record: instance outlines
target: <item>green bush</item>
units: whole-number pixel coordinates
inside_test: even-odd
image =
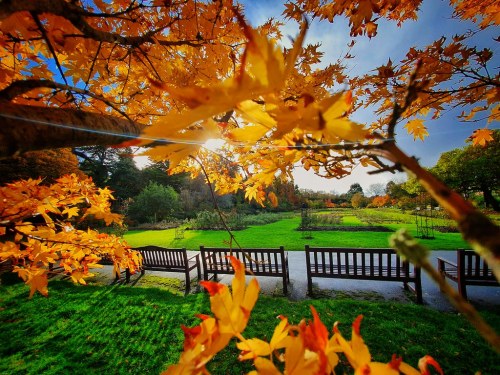
[[[179,199],[178,194],[172,187],[160,185],[154,182],[150,182],[134,199],[134,202],[130,205],[128,214],[131,219],[139,223],[146,223],[144,222],[155,223],[164,220],[168,220],[179,207]]]
[[[195,219],[190,221],[192,229],[209,230],[224,230],[225,228],[220,218],[219,214],[215,211],[200,211]],[[235,212],[234,210],[230,212],[223,212],[224,220],[228,227],[232,230],[240,230],[246,228],[242,220],[242,215]]]
[[[264,225],[269,224],[280,221],[280,220],[292,217],[294,213],[279,213],[281,214],[273,213],[260,213],[255,215],[249,215],[243,216],[242,220],[245,226],[256,225]]]

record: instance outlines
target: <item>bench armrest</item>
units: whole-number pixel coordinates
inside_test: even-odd
[[[448,265],[454,268],[458,268],[457,264],[453,262],[443,258],[439,257],[438,258],[438,268],[439,270],[443,270],[445,269],[445,265]]]
[[[188,257],[188,261],[190,261],[196,258],[196,260],[197,262],[200,254],[197,254],[193,256],[189,258]]]

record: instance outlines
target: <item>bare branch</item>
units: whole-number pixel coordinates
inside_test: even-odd
[[[70,109],[47,107],[39,107],[16,104],[0,100],[2,125],[0,129],[0,157],[12,156],[26,151],[65,147],[74,147],[94,145],[116,145],[139,136],[145,125],[112,116]]]

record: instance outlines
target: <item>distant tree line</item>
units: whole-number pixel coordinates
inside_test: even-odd
[[[152,163],[139,170],[133,159],[133,151],[129,148],[110,148],[102,146],[28,152],[20,156],[0,160],[0,185],[20,179],[43,177],[44,183],[53,183],[56,178],[68,173],[87,174],[100,187],[109,187],[115,197],[114,210],[126,215],[129,224],[154,223],[161,221],[195,218],[199,212],[213,210],[212,194],[203,175],[193,179],[184,174],[170,175],[166,172],[169,166],[167,162]],[[359,183],[352,184],[346,193],[341,194],[299,189],[297,185],[277,179],[270,188],[277,196],[277,205],[262,207],[254,201],[249,203],[242,192],[216,196],[218,206],[223,210],[232,210],[241,214],[253,214],[264,211],[273,212],[296,210],[304,207],[322,208],[348,207],[353,208],[376,207],[395,207],[406,210],[413,209],[420,204],[423,189],[414,178],[404,182],[389,181],[386,185],[379,183],[370,185],[365,193]],[[494,140],[483,147],[471,146],[456,149],[443,153],[434,167],[429,170],[450,186],[475,202],[479,207],[500,211],[499,197],[500,193],[500,131],[496,129],[493,133]]]

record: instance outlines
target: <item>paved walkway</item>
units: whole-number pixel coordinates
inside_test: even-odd
[[[414,295],[405,291],[402,283],[392,282],[360,280],[328,279],[314,278],[313,283],[316,297],[349,298],[376,301],[394,301],[414,303]],[[301,251],[288,251],[291,287],[290,285],[288,298],[295,300],[307,299],[307,278],[305,252]],[[494,287],[468,286],[467,290],[469,299],[475,307],[492,309],[500,312],[500,288]],[[422,284],[424,304],[441,311],[454,311],[453,307],[439,290],[436,284],[432,282],[425,272],[422,272]],[[269,295],[282,296],[282,278],[264,277],[257,277],[263,293]],[[431,251],[431,263],[437,267],[437,256],[456,261],[456,255],[455,251]],[[181,279],[183,283],[184,274],[146,271],[146,275]],[[231,275],[220,275],[219,282],[229,283],[232,277]],[[133,275],[131,281],[137,285],[142,285],[139,275]],[[197,252],[192,251],[188,253],[196,254]],[[452,281],[451,286],[457,287]]]

